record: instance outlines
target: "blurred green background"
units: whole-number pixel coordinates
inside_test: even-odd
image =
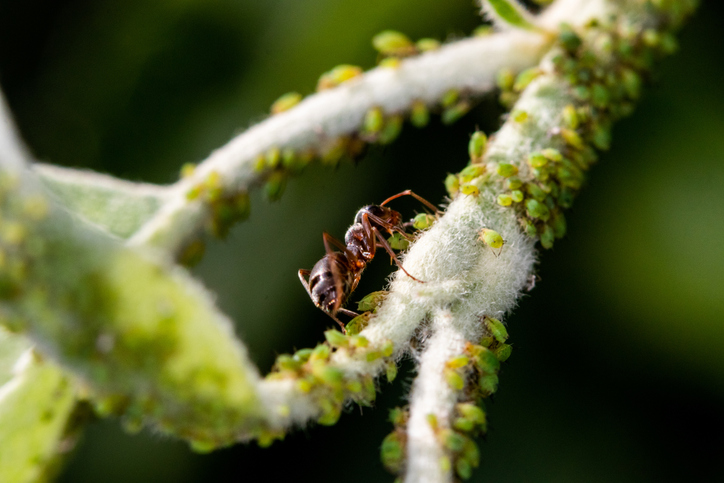
[[[482,464],[473,481],[581,482],[616,481],[724,481],[724,64],[724,5],[708,0],[682,34],[680,54],[662,64],[658,78],[634,116],[616,126],[613,149],[603,157],[569,216],[569,236],[541,256],[539,284],[508,320],[515,353],[503,370],[500,389],[489,409],[491,428],[481,447]],[[198,161],[246,127],[263,119],[272,100],[289,89],[310,93],[320,73],[342,62],[372,67],[376,57],[369,40],[378,31],[394,27],[411,35],[452,39],[468,34],[480,22],[470,0],[305,0],[0,0],[0,80],[24,137],[38,158],[66,166],[90,168],[133,180],[172,183],[182,163]],[[399,141],[386,149],[375,148],[357,167],[347,162],[334,171],[315,167],[291,182],[283,199],[274,205],[255,197],[250,221],[236,227],[227,240],[213,242],[196,273],[215,292],[262,371],[268,371],[276,354],[317,343],[331,321],[314,307],[296,278],[297,268],[310,268],[323,253],[322,230],[341,237],[358,208],[410,187],[433,202],[442,202],[444,175],[465,165],[467,138],[476,126],[493,131],[502,111],[489,99],[452,128],[443,128],[436,119],[423,131],[406,126]],[[65,483],[247,481],[351,482],[392,481],[379,464],[378,446],[389,429],[387,409],[403,404],[413,376],[410,362],[393,386],[384,382],[375,409],[350,409],[337,426],[301,429],[267,450],[243,444],[208,455],[193,455],[185,445],[147,432],[126,436],[116,420],[93,422],[59,480]],[[382,260],[373,263],[357,293],[379,289],[391,267]],[[401,199],[397,207],[409,215],[419,206]]]

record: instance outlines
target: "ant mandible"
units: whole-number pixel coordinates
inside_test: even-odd
[[[359,315],[342,307],[359,283],[362,273],[366,266],[374,257],[377,247],[383,247],[401,270],[413,280],[424,283],[407,272],[398,259],[382,233],[392,234],[397,233],[409,240],[413,239],[404,229],[411,223],[402,223],[402,214],[385,206],[388,202],[409,194],[437,213],[435,206],[410,190],[406,190],[387,199],[378,205],[369,205],[360,209],[355,217],[354,224],[347,230],[344,240],[344,244],[324,231],[323,238],[326,254],[311,270],[300,269],[297,274],[314,304],[339,324],[345,333],[345,326],[337,317],[337,312],[353,317]],[[342,251],[334,251],[332,246],[336,247]]]

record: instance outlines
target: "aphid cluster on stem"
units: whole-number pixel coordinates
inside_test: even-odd
[[[449,421],[439,421],[437,416],[430,414],[427,419],[439,443],[445,450],[445,454],[439,463],[444,471],[453,471],[460,479],[468,479],[472,474],[472,470],[479,465],[479,451],[474,439],[487,431],[487,418],[483,400],[496,392],[498,384],[498,373],[501,363],[508,359],[512,351],[512,347],[505,343],[508,337],[506,328],[499,320],[485,316],[480,319],[485,328],[485,335],[478,344],[468,342],[463,353],[449,359],[445,365],[444,376],[447,383],[456,393],[458,402]],[[407,439],[406,428],[408,417],[408,408],[396,408],[390,412],[390,419],[394,425],[394,430],[384,439],[381,449],[381,458],[384,465],[391,472],[397,474],[404,472],[406,454],[405,450]]]

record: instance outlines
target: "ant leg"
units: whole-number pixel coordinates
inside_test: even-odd
[[[387,251],[391,258],[404,273],[411,278],[416,281],[422,283],[426,283],[423,281],[418,279],[410,274],[402,265],[397,258],[396,255],[392,249],[376,227],[373,227],[372,229],[377,237],[380,244],[383,248]]]
[[[308,280],[311,270],[301,269],[298,270],[298,275],[300,280],[304,287],[310,297],[312,296]]]
[[[355,312],[344,308],[340,308],[337,313],[343,313],[343,314],[353,318],[359,316],[359,314]]]
[[[343,281],[338,269],[336,262],[335,253],[330,245],[334,245],[342,250],[342,255],[346,257],[349,252],[346,247],[346,246],[326,232],[323,232],[323,240],[326,252],[329,257],[329,266],[332,273],[332,277],[334,281],[336,293],[338,295],[333,308],[333,312],[335,312],[340,308],[342,299],[343,289]],[[332,318],[342,325],[335,317]]]
[[[378,224],[383,227],[391,234],[396,232],[403,236],[406,240],[410,241],[414,240],[414,237],[398,227],[374,215],[366,212],[362,219],[366,221],[369,226],[369,220],[373,220]]]
[[[436,214],[438,213],[438,209],[431,203],[410,190],[406,190],[402,192],[392,196],[381,203],[380,206],[384,206],[387,203],[393,200],[402,196],[408,195],[412,196],[419,201],[424,204],[429,208]]]
[[[346,334],[346,326],[335,316],[330,313],[328,315],[334,320],[338,323],[341,329],[342,333]]]

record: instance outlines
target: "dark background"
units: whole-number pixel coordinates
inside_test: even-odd
[[[604,155],[569,216],[569,236],[541,256],[539,284],[508,320],[515,353],[501,373],[501,387],[489,409],[491,430],[481,446],[482,464],[474,481],[651,481],[724,481],[724,179],[723,6],[709,0],[682,34],[680,54],[662,64],[658,78],[634,116],[615,126],[613,150]],[[212,0],[0,0],[0,81],[26,140],[40,159],[67,166],[85,167],[133,180],[172,183],[182,163],[198,161],[246,127],[264,118],[271,101],[288,90],[311,93],[319,74],[342,62],[372,67],[376,57],[369,40],[378,31],[394,27],[412,36],[451,39],[468,34],[480,22],[470,0],[367,0]],[[501,112],[491,98],[450,129],[434,121],[422,131],[406,125],[400,140],[386,149],[374,149],[357,167],[347,162],[335,171],[315,167],[291,182],[282,200],[274,205],[255,197],[250,221],[236,227],[226,241],[211,242],[207,256],[195,272],[215,292],[262,371],[268,371],[275,354],[317,343],[330,321],[313,306],[295,276],[297,268],[310,268],[323,253],[321,234],[324,229],[341,238],[358,208],[410,187],[433,202],[442,201],[444,175],[465,166],[467,137],[477,127],[494,130]],[[208,455],[193,455],[185,445],[153,434],[125,435],[116,420],[93,422],[61,477],[61,482],[254,481],[345,482],[392,481],[379,464],[378,446],[390,428],[386,410],[402,403],[413,376],[408,370],[392,385],[384,383],[375,409],[350,410],[334,428],[309,427],[266,450],[243,444]],[[383,260],[373,263],[357,293],[379,289],[391,267]],[[401,199],[397,207],[407,214],[420,207]]]

